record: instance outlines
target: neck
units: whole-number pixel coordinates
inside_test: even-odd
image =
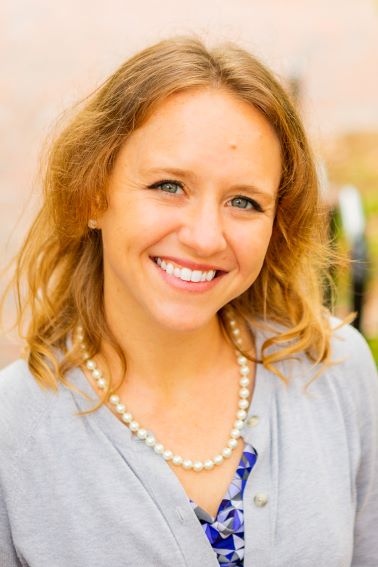
[[[125,355],[127,363],[126,375],[128,384],[137,382],[139,388],[146,388],[153,391],[159,396],[173,399],[176,393],[183,389],[194,389],[203,384],[207,377],[211,380],[216,372],[225,361],[235,356],[233,352],[234,348],[230,343],[221,326],[218,316],[213,317],[209,322],[197,329],[189,331],[181,331],[166,329],[145,321],[140,316],[132,320],[129,313],[123,317],[118,312],[110,309],[107,313],[107,319],[110,327]],[[103,342],[100,353],[117,384],[119,379],[121,367],[117,356],[109,343]]]

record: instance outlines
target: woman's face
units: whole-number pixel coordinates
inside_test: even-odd
[[[273,128],[259,111],[225,91],[212,89],[196,89],[174,94],[161,103],[148,120],[127,139],[118,156],[108,186],[108,208],[97,221],[102,233],[104,252],[105,308],[131,321],[141,317],[148,323],[175,330],[194,330],[212,319],[221,307],[240,295],[252,285],[261,270],[271,235],[275,211],[275,203],[281,172],[280,144]]]

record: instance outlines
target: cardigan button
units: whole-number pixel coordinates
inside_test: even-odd
[[[262,493],[257,493],[254,497],[254,502],[257,507],[263,507],[267,504],[268,500],[268,498],[266,494]]]
[[[252,427],[256,426],[259,422],[259,418],[260,419],[258,415],[251,415],[246,421],[247,425],[251,427]]]

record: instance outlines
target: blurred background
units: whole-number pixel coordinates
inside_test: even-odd
[[[334,273],[338,288],[336,313],[342,317],[355,308],[360,313],[356,323],[367,338],[378,361],[378,0],[372,0],[235,0],[192,0],[188,2],[176,2],[172,0],[106,0],[68,0],[58,3],[45,0],[3,0],[0,7],[0,50],[2,63],[0,78],[0,270],[4,267],[20,245],[40,202],[40,186],[38,176],[43,145],[63,111],[92,90],[126,58],[147,45],[173,34],[194,32],[211,44],[224,40],[234,40],[258,56],[274,70],[295,95],[317,157],[324,198],[328,203],[336,245],[356,261],[351,269]],[[0,368],[18,357],[21,347],[14,333],[0,335]],[[14,307],[8,303],[5,318],[11,319]],[[0,290],[5,286],[6,277],[1,276]]]

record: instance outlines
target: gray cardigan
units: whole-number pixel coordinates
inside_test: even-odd
[[[41,389],[31,375],[24,361],[20,359],[0,372],[0,567],[107,567],[111,566],[150,567],[216,567],[218,562],[180,483],[165,461],[133,436],[106,406],[86,417],[75,416],[75,412],[92,407],[92,403],[61,385],[57,394]],[[279,369],[291,377],[288,388],[274,375],[259,365],[248,424],[243,431],[243,438],[257,448],[258,458],[244,491],[245,529],[245,567],[378,567],[378,384],[375,366],[365,341],[353,328],[343,327],[333,340],[333,355],[342,362],[331,367],[303,393],[303,385],[311,377],[311,365],[303,358],[282,363]],[[97,399],[82,372],[76,368],[70,375],[70,381]],[[257,349],[261,344],[263,333],[257,333]]]

